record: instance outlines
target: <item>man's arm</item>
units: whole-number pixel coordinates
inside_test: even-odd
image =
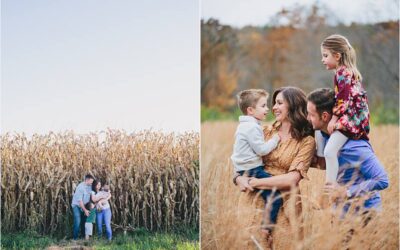
[[[79,207],[81,207],[81,208],[87,217],[88,215],[89,217],[89,212],[90,214],[89,210],[86,209],[84,205],[82,200],[80,200],[79,203]]]
[[[350,186],[348,189],[349,194],[351,197],[364,195],[365,193],[373,191],[377,191],[385,189],[389,186],[389,182],[387,174],[383,167],[378,160],[374,154],[374,157],[362,162],[360,168],[360,172],[363,177],[364,181],[358,184]]]
[[[85,207],[83,202],[84,194],[85,191],[82,186],[78,186],[75,192],[74,196],[76,196],[79,201],[79,207],[82,209],[86,216],[88,216],[89,212]]]
[[[362,196],[370,192],[382,190],[388,187],[389,184],[388,177],[384,169],[376,157],[374,156],[366,161],[361,162],[360,166],[358,170],[363,179],[363,181],[357,184],[352,185],[351,181],[348,188],[346,185],[342,185],[327,183],[324,188],[326,192],[331,193],[335,196],[339,198],[349,198]]]

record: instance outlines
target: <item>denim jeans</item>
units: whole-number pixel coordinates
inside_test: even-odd
[[[105,224],[106,230],[107,239],[110,240],[112,239],[111,220],[112,215],[110,207],[106,209],[99,211],[97,211],[96,220],[98,230],[98,234],[100,238],[102,235],[102,225]]]
[[[82,230],[82,223],[80,222],[84,221],[84,214],[80,207],[75,205],[72,207],[74,219],[73,228],[73,239],[75,240],[78,238],[80,230],[81,232]]]
[[[271,199],[272,203],[271,208],[269,212],[269,220],[271,224],[276,224],[277,220],[278,213],[283,204],[283,199],[282,199],[279,191],[274,192],[271,190],[257,190],[261,192],[261,196],[262,196],[267,206],[268,199]],[[239,174],[242,175],[246,173],[248,176],[258,178],[267,178],[273,176],[264,170],[264,166],[260,166],[246,171],[238,171]],[[269,197],[272,195],[273,193],[273,197]],[[269,229],[272,230],[272,228]]]

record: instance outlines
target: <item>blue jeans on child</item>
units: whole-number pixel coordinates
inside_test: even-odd
[[[106,230],[107,239],[110,240],[112,239],[111,220],[112,215],[110,207],[106,209],[99,211],[97,211],[96,217],[96,221],[98,229],[98,234],[100,238],[102,235],[102,225],[105,224]]]
[[[278,213],[283,204],[283,199],[282,199],[279,191],[272,192],[274,191],[271,190],[259,190],[266,204],[270,196],[274,193],[273,197],[270,198],[272,201],[271,209],[269,215],[270,223],[272,224],[276,224],[277,220]],[[264,166],[260,166],[246,171],[238,171],[239,174],[242,175],[246,173],[249,177],[262,178],[267,178],[273,176],[264,170]],[[267,229],[272,230],[272,228],[267,227]]]

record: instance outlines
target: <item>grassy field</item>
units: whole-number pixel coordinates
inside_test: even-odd
[[[194,230],[182,230],[175,233],[151,233],[145,230],[136,230],[125,235],[121,233],[117,234],[110,243],[103,239],[98,239],[95,237],[89,241],[83,240],[79,240],[75,241],[62,239],[58,240],[54,238],[39,235],[34,232],[30,232],[11,234],[3,234],[1,241],[1,249],[13,249],[17,250],[24,249],[46,249],[50,250],[71,249],[100,249],[104,250],[113,249],[129,249],[133,250],[158,249],[167,249],[192,250],[199,249],[198,232]]]
[[[335,221],[331,224],[332,215],[329,209],[319,210],[315,209],[323,184],[325,171],[310,169],[308,173],[309,181],[303,180],[299,183],[302,196],[304,238],[297,239],[293,238],[283,239],[290,241],[293,249],[343,249],[347,247],[351,249],[399,249],[399,242],[399,147],[399,127],[395,125],[372,126],[371,143],[378,157],[383,164],[389,176],[390,187],[381,192],[383,203],[383,211],[365,227],[361,227],[361,222],[348,217],[342,222]],[[238,123],[232,122],[206,122],[202,124],[201,133],[201,249],[234,249],[234,240],[240,238],[241,233],[235,226],[238,219],[244,220],[236,213],[240,191],[232,184],[232,166],[229,161],[232,151],[235,129]],[[357,230],[344,247],[343,240],[347,235],[350,229]]]

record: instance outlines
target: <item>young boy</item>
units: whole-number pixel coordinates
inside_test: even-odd
[[[280,140],[278,135],[273,136],[269,141],[265,141],[263,131],[260,122],[265,119],[268,112],[267,102],[268,94],[265,90],[259,89],[249,89],[240,92],[237,96],[238,105],[244,115],[239,117],[239,124],[236,131],[233,153],[231,157],[237,176],[245,174],[251,177],[260,178],[267,178],[273,176],[264,170],[262,156],[266,155],[276,148]],[[274,192],[274,197],[271,197],[273,202],[269,214],[269,219],[272,224],[276,224],[278,212],[283,203],[282,199],[279,192]],[[273,192],[272,190],[261,190],[261,195],[266,203]],[[273,227],[263,226],[263,229],[272,230]]]
[[[89,240],[93,233],[93,223],[95,223],[96,217],[96,209],[94,204],[90,201],[84,206],[90,211],[88,217],[86,217],[85,226],[85,239],[88,240]]]

